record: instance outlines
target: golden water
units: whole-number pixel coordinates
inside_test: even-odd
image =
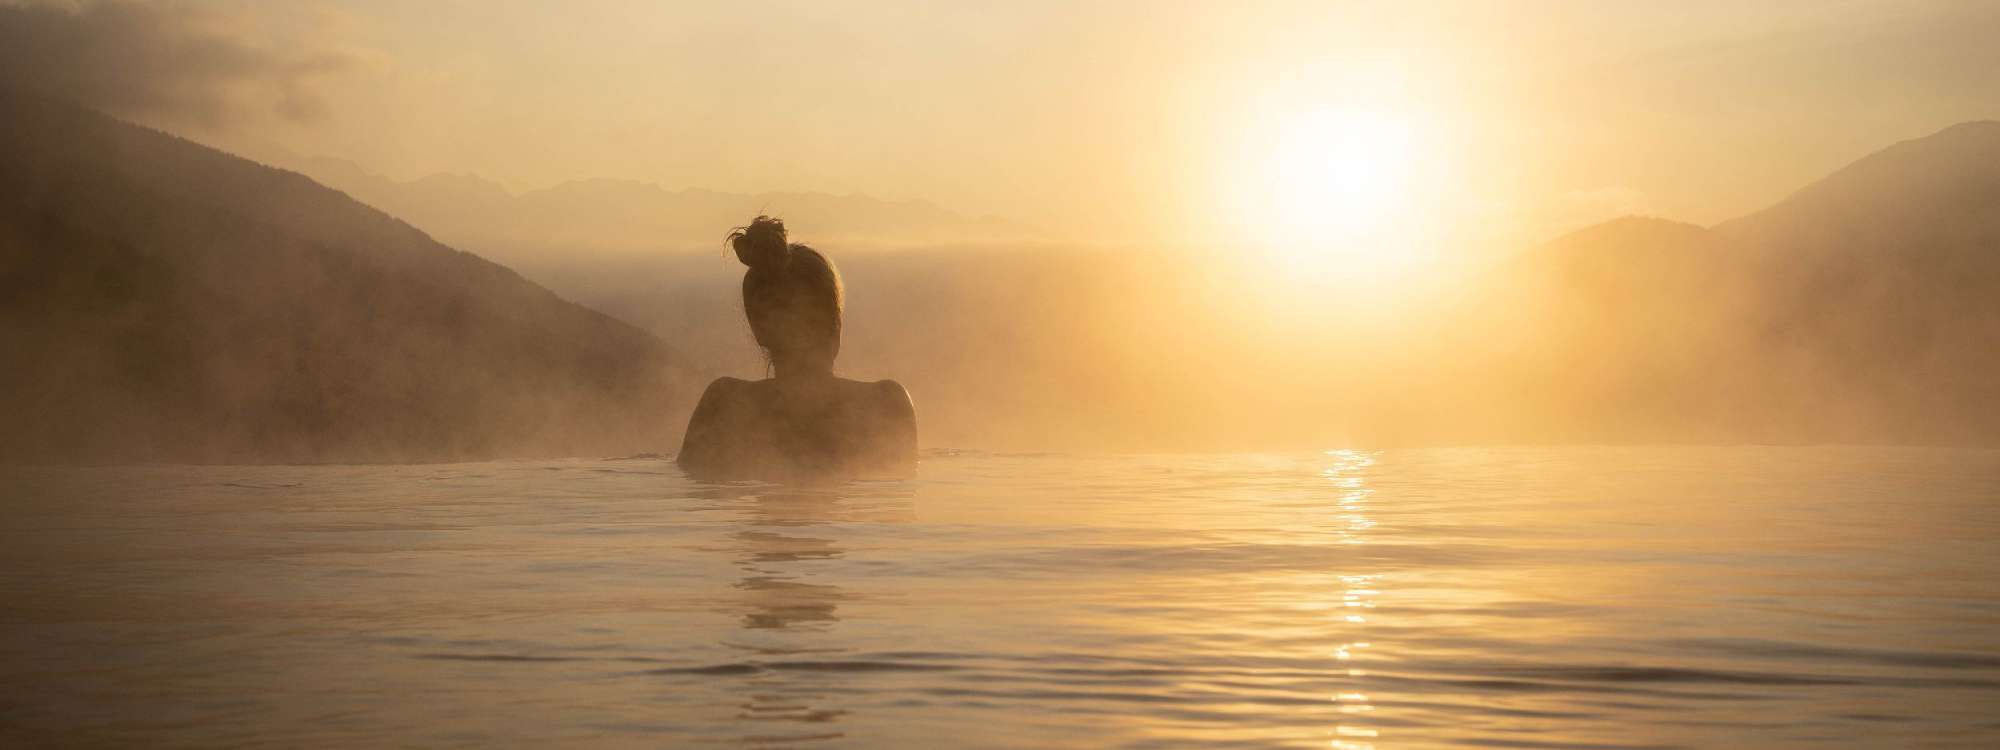
[[[413,466],[39,468],[0,472],[9,519],[0,533],[0,745],[823,747],[1551,747],[1996,746],[2000,729],[2000,451],[1741,447],[1467,449],[1252,456],[1073,457],[932,452],[915,481],[808,488],[690,483],[668,462],[647,459]]]

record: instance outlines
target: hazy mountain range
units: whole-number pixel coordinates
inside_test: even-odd
[[[416,225],[452,246],[473,248],[504,263],[552,257],[567,259],[655,254],[689,250],[716,251],[729,228],[744,224],[750,217],[768,213],[814,229],[814,238],[823,243],[895,246],[1032,241],[1039,235],[1032,227],[993,217],[967,217],[922,200],[890,201],[857,194],[842,196],[804,192],[741,194],[697,189],[669,190],[654,183],[606,179],[579,180],[517,194],[492,181],[474,175],[438,174],[403,182],[373,174],[349,161],[320,157],[288,157],[280,163]]]
[[[11,127],[0,154],[0,342],[9,362],[0,377],[0,460],[324,461],[433,460],[511,455],[587,455],[671,448],[690,388],[667,346],[647,332],[562,299],[502,266],[440,244],[403,222],[305,178],[69,105],[0,92],[0,118]]]
[[[1522,256],[1493,287],[1493,308],[1476,319],[1509,322],[1479,336],[1518,347],[1494,358],[1523,393],[1550,395],[1524,404],[1567,425],[1565,435],[1786,441],[1899,442],[1990,442],[2000,438],[2000,122],[1972,122],[1889,147],[1845,167],[1769,208],[1707,228],[1654,219],[1624,219],[1579,231]]]
[[[1808,186],[1774,206],[1710,228],[1643,216],[1614,220],[1529,248],[1457,285],[1382,311],[1321,312],[1275,304],[1289,280],[1263,277],[1226,247],[1208,255],[1129,248],[1112,251],[924,250],[837,255],[851,291],[844,365],[858,376],[900,378],[916,395],[935,444],[1041,449],[1098,447],[1224,449],[1340,444],[1567,442],[2000,442],[2000,147],[2000,123],[1977,121],[1887,148]],[[544,254],[517,267],[560,293],[656,331],[695,358],[754,377],[756,360],[737,315],[734,264],[708,255],[586,260]]]
[[[1650,218],[1618,219],[1525,251],[1474,283],[1366,326],[1263,305],[1269,281],[1213,256],[994,247],[840,254],[850,295],[843,373],[902,379],[916,397],[926,445],[1039,449],[1253,448],[1453,442],[2000,442],[2000,123],[1967,123],[1875,153],[1765,210],[1709,228]],[[956,241],[991,226],[922,204],[804,195],[798,202],[598,181],[515,195],[477,178],[435,177],[403,184],[323,163],[319,182],[65,104],[0,94],[0,114],[13,128],[0,153],[0,331],[9,363],[0,376],[0,461],[393,461],[672,450],[698,388],[713,374],[761,375],[735,296],[741,267],[712,253],[639,252],[684,244],[713,247],[722,233],[761,211],[782,212],[801,240],[888,235]],[[436,240],[515,258],[528,277]]]

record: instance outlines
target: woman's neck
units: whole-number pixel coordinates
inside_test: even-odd
[[[775,380],[791,382],[802,382],[831,379],[834,377],[830,367],[820,366],[789,366],[773,364],[773,376]]]

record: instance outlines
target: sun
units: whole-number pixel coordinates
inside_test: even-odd
[[[1290,273],[1375,280],[1409,271],[1416,256],[1423,155],[1421,133],[1410,118],[1390,110],[1326,106],[1267,113],[1249,127],[1239,154],[1235,201],[1238,224]]]
[[[1271,147],[1267,168],[1273,219],[1293,236],[1314,235],[1333,240],[1354,239],[1377,233],[1394,219],[1407,198],[1411,167],[1411,134],[1405,124],[1382,114],[1319,110],[1295,115],[1280,124]]]

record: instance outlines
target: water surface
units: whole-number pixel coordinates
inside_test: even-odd
[[[648,459],[411,466],[143,467],[0,470],[9,520],[0,531],[0,744],[269,746],[1050,747],[1581,748],[1883,746],[1995,747],[2000,729],[2000,451],[1871,448],[1546,448],[1319,453],[1277,456],[1071,457],[932,452],[914,481],[809,488],[691,483],[668,462]]]

